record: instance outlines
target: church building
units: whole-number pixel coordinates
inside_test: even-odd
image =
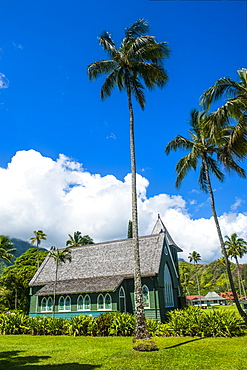
[[[55,317],[68,318],[83,314],[94,316],[98,316],[102,313],[116,311],[135,313],[134,294],[133,252],[132,239],[124,239],[71,248],[72,261],[58,265],[55,306]],[[140,237],[139,242],[142,283],[145,313],[146,317],[163,321],[167,312],[176,308],[180,308],[183,301],[180,288],[177,252],[183,251],[175,244],[159,216],[151,235]],[[30,282],[30,316],[51,316],[53,309],[53,297],[56,272],[56,266],[53,258],[48,255]]]

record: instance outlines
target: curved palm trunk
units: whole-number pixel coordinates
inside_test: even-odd
[[[197,281],[198,295],[200,296],[201,295],[200,292],[200,287],[198,275],[197,267],[195,261],[194,263],[196,270],[196,277]],[[199,298],[200,302],[200,307],[201,305],[201,297]]]
[[[215,202],[211,184],[209,173],[206,153],[204,153],[203,160],[203,164],[204,164],[207,183],[208,189],[210,195],[211,205],[212,212],[216,227],[222,251],[222,253],[225,259],[226,267],[229,280],[231,289],[233,294],[235,303],[237,307],[239,313],[246,323],[247,325],[247,316],[246,314],[241,307],[236,291],[234,284],[232,275],[230,267],[230,263],[228,259],[227,253],[222,235],[215,207]]]
[[[134,280],[135,300],[136,322],[136,330],[135,334],[136,338],[141,339],[149,339],[148,329],[147,331],[145,316],[143,300],[141,279],[140,260],[139,246],[138,231],[138,225],[137,202],[136,179],[136,163],[135,156],[134,133],[134,119],[132,102],[131,97],[131,92],[130,87],[127,81],[127,90],[128,102],[130,121],[130,152],[131,162],[132,184],[131,188],[132,200],[132,228],[133,236],[134,264]]]
[[[52,318],[54,318],[55,314],[55,306],[56,290],[57,282],[58,266],[58,261],[56,261],[55,279],[54,285],[53,300],[53,307],[52,314]]]

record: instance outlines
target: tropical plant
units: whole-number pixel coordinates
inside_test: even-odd
[[[240,314],[247,323],[247,316],[240,305],[232,277],[230,266],[216,211],[214,194],[212,188],[210,174],[215,175],[218,180],[223,181],[224,175],[218,165],[222,165],[228,170],[235,170],[240,176],[245,177],[245,171],[237,164],[241,148],[239,145],[239,152],[226,150],[225,149],[230,140],[232,131],[230,127],[223,127],[217,137],[217,143],[213,137],[208,136],[208,132],[205,128],[205,120],[209,123],[210,117],[203,112],[193,110],[191,114],[191,128],[189,131],[191,139],[187,139],[180,135],[175,137],[172,141],[168,143],[165,150],[166,154],[169,154],[171,150],[176,150],[181,149],[191,151],[186,155],[180,159],[176,166],[177,177],[176,180],[176,186],[179,187],[189,170],[194,169],[195,171],[199,161],[201,164],[199,178],[199,185],[202,190],[210,194],[211,208],[222,252],[225,258],[227,271],[230,284],[236,305]],[[246,144],[244,137],[243,139],[243,145]],[[212,158],[214,154],[217,158]]]
[[[72,234],[67,234],[69,235],[69,239],[66,242],[66,246],[74,247],[87,245],[92,244],[94,244],[94,242],[92,238],[88,235],[86,235],[82,236],[80,231],[76,231],[75,233],[74,231],[74,236],[70,235]]]
[[[219,258],[217,262],[219,266],[223,266],[225,270],[224,272],[227,288],[227,292],[229,292],[230,291],[229,286],[228,279],[226,273],[227,272],[226,269],[226,264],[224,256],[223,256]]]
[[[189,254],[188,258],[191,264],[191,262],[193,262],[195,267],[196,274],[197,286],[198,290],[198,294],[199,296],[201,295],[200,292],[200,285],[198,275],[198,271],[196,267],[196,265],[201,259],[201,257],[199,253],[195,251],[194,251],[190,253]],[[201,304],[201,301],[200,302]]]
[[[44,234],[42,230],[37,230],[39,231],[34,231],[32,232],[36,235],[35,236],[30,238],[31,244],[32,245],[34,245],[36,241],[37,255],[37,264],[38,268],[40,264],[39,257],[39,245],[41,244],[41,240],[46,240],[47,235],[45,233]]]
[[[134,265],[135,307],[137,324],[135,336],[144,339],[149,337],[145,321],[142,292],[139,249],[138,226],[137,203],[136,178],[136,166],[134,136],[134,117],[132,101],[132,96],[134,96],[143,110],[145,106],[144,85],[150,90],[157,86],[161,88],[167,83],[167,75],[163,65],[164,58],[169,57],[170,52],[166,42],[158,43],[154,37],[145,34],[149,31],[148,22],[141,18],[125,30],[125,36],[119,48],[117,48],[110,34],[105,31],[99,36],[99,43],[109,55],[111,59],[98,61],[93,63],[88,66],[88,74],[90,81],[95,80],[104,74],[108,74],[101,89],[100,95],[103,100],[110,96],[113,89],[116,85],[120,91],[125,90],[127,94],[129,114],[130,140],[130,149],[132,180],[131,184],[132,192],[132,213],[133,233]]]
[[[0,306],[2,309],[4,311],[16,309],[22,310],[24,313],[28,313],[29,309],[29,300],[30,296],[29,287],[29,283],[32,278],[37,270],[37,253],[36,248],[30,248],[24,253],[17,257],[12,265],[5,268],[1,277],[0,278],[0,284],[3,288],[2,295],[0,291]],[[44,260],[48,252],[49,251],[40,251],[40,263]]]
[[[10,263],[13,258],[15,258],[14,254],[16,251],[16,250],[13,246],[13,244],[7,236],[1,235],[0,236],[0,261],[1,259]]]
[[[180,279],[181,287],[182,285],[183,295],[190,295],[189,286],[190,285],[194,283],[192,282],[194,281],[190,280],[190,275],[188,267],[184,264],[183,264],[179,266]]]
[[[55,307],[56,291],[57,283],[58,269],[60,264],[65,263],[67,261],[71,262],[72,258],[71,256],[71,252],[70,248],[72,247],[67,247],[63,249],[59,249],[55,246],[52,246],[49,252],[49,257],[54,259],[55,265],[55,277],[53,295],[53,305],[52,316],[54,319],[55,311]]]
[[[229,238],[229,236],[225,236],[226,240],[225,242],[227,253],[228,256],[235,259],[238,271],[239,292],[241,297],[241,295],[246,297],[246,294],[241,276],[240,268],[239,264],[238,257],[241,258],[247,253],[247,242],[242,238],[238,238],[237,234],[233,233]]]

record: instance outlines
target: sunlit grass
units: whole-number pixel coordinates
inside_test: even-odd
[[[56,337],[48,336],[44,337],[36,336],[21,335],[13,336],[8,335],[6,336],[0,336],[0,369],[9,370],[31,370],[35,369],[40,370],[89,370],[98,368],[102,370],[109,369],[123,370],[138,369],[147,370],[164,369],[169,370],[178,369],[183,370],[187,368],[194,370],[198,369],[237,370],[242,370],[247,369],[247,336],[235,338],[207,338],[203,339],[186,337],[174,338],[155,338],[159,348],[159,352],[137,352],[132,349],[132,338],[128,337],[74,337],[62,336]]]

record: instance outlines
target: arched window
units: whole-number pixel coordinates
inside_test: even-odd
[[[111,310],[112,308],[112,301],[111,297],[109,293],[107,293],[105,297],[105,309],[107,310]]]
[[[97,309],[99,310],[103,310],[104,308],[104,296],[101,294],[99,294],[97,300]]]
[[[165,307],[174,307],[174,299],[172,282],[171,275],[168,267],[166,263],[165,265],[164,270],[164,295]]]
[[[65,311],[71,311],[71,299],[68,295],[65,300]]]
[[[86,295],[84,298],[84,310],[90,310],[91,308],[91,300],[89,295]]]
[[[59,300],[58,309],[60,311],[64,311],[65,309],[65,301],[63,296],[61,296]]]
[[[43,312],[47,310],[47,299],[44,297],[43,296],[41,303],[41,311]]]
[[[121,285],[121,287],[119,291],[119,311],[122,312],[126,312],[126,308],[125,293],[124,289]]]
[[[77,300],[77,310],[79,311],[83,310],[83,296],[80,295]]]
[[[143,298],[144,308],[150,308],[149,292],[149,290],[147,286],[145,284],[142,288]]]
[[[53,307],[53,300],[50,296],[47,301],[47,311],[51,312]]]

